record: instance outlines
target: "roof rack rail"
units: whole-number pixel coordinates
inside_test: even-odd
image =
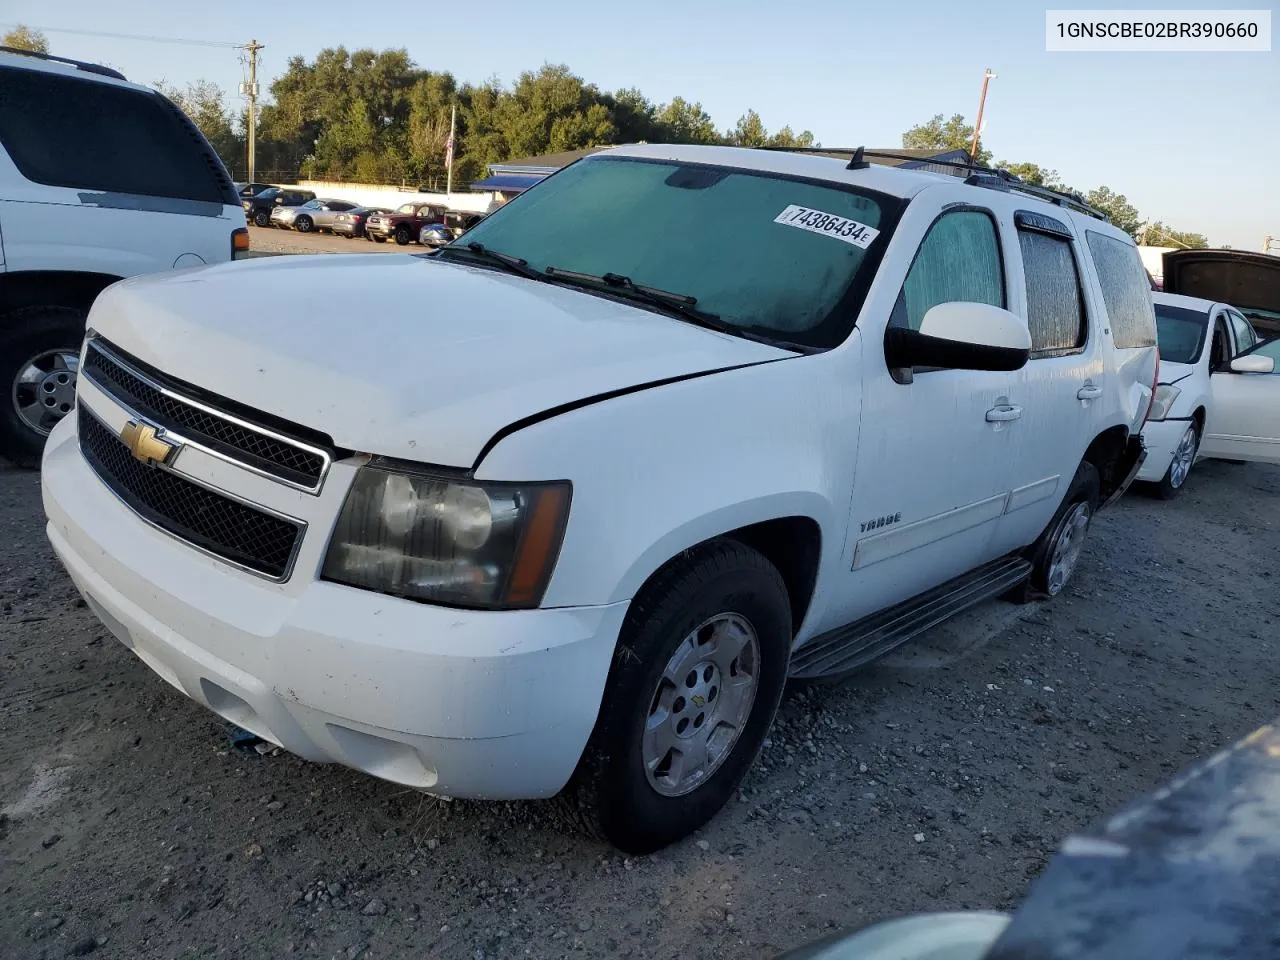
[[[1006,169],[993,167],[972,160],[960,161],[914,156],[886,151],[866,150],[862,147],[848,148],[761,146],[756,149],[801,153],[824,154],[848,154],[853,156],[847,169],[862,169],[869,165],[865,158],[878,158],[948,167],[970,172],[964,183],[999,190],[1020,192],[1101,220],[1110,224],[1110,215],[1091,205],[1080,194],[1029,184]]]
[[[121,80],[127,82],[127,78],[120,72],[112,68],[99,64],[77,60],[41,52],[0,45],[0,52],[3,52],[33,57],[43,60],[62,63],[74,66],[81,70]]]

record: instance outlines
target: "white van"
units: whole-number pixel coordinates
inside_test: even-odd
[[[52,426],[74,407],[79,348],[89,307],[105,286],[141,274],[229,261],[250,244],[244,213],[230,177],[215,151],[183,112],[155,90],[129,83],[116,71],[97,65],[0,47],[0,291],[0,456],[22,465],[35,465]]]

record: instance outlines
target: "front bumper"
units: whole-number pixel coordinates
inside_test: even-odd
[[[396,228],[396,224],[373,224],[371,225],[366,223],[365,228],[366,235],[374,235],[389,238],[393,236]]]
[[[276,585],[235,569],[145,524],[104,485],[81,456],[73,417],[67,417],[52,432],[44,454],[42,488],[50,542],[89,606],[117,638],[171,685],[222,717],[310,761],[340,763],[384,779],[444,796],[502,799],[554,796],[572,775],[595,721],[626,604],[507,612],[466,611],[427,605],[315,580],[327,533],[319,528],[309,532],[290,582]],[[350,483],[334,466],[327,483]]]
[[[1147,447],[1148,455],[1136,479],[1145,482],[1158,482],[1163,479],[1171,463],[1176,449],[1186,431],[1189,421],[1185,420],[1165,420],[1163,421],[1148,421],[1142,431],[1142,436]]]

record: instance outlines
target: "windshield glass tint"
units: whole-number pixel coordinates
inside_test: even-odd
[[[901,201],[881,194],[785,179],[777,175],[671,162],[603,158],[576,163],[544,181],[475,225],[464,240],[523,259],[540,272],[549,266],[596,275],[611,273],[627,276],[635,283],[697,298],[697,309],[718,315],[723,322],[810,346],[830,347],[842,342],[851,328],[879,254],[889,237],[885,226]]]
[[[1156,302],[1154,306],[1157,323],[1157,336],[1160,356],[1163,361],[1188,364],[1194,364],[1199,357],[1208,326],[1208,314],[1202,311],[1173,306]]]

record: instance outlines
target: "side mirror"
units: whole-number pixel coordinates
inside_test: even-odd
[[[1229,363],[1230,371],[1238,373],[1271,374],[1275,372],[1275,360],[1271,357],[1255,354],[1250,354],[1237,357]]]
[[[919,331],[890,326],[885,339],[886,360],[890,369],[909,370],[914,367],[928,367],[988,371],[1016,371],[1026,364],[1032,344],[1028,329],[1018,316],[1002,308],[976,302],[952,302],[935,305],[925,314]]]

